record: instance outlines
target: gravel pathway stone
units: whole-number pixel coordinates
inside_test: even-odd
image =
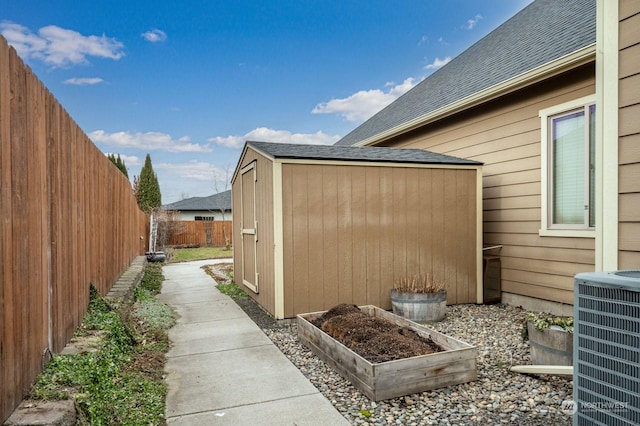
[[[298,340],[296,323],[276,321],[250,299],[236,301],[275,344],[308,379],[341,413],[352,425],[545,425],[572,425],[572,416],[566,409],[572,398],[572,382],[570,378],[546,375],[532,376],[510,372],[511,365],[530,364],[529,345],[520,337],[526,311],[521,308],[503,305],[455,305],[447,307],[447,315],[442,322],[430,325],[433,329],[477,346],[478,379],[473,382],[377,402],[370,400],[318,358]]]

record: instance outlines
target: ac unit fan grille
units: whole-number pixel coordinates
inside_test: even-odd
[[[576,277],[574,308],[575,312],[574,377],[574,397],[578,410],[573,422],[578,425],[640,425],[640,292],[621,288],[609,287],[596,280],[596,273],[579,275],[594,275],[594,280],[581,280]]]
[[[577,338],[579,339],[578,344],[585,351],[580,351],[578,355],[582,356],[579,360],[596,365],[606,365],[607,362],[614,362],[616,359],[625,364],[629,364],[629,359],[632,359],[637,356],[637,352],[632,349],[624,348],[619,346],[608,344],[598,340],[590,339],[581,335]],[[625,367],[621,364],[618,370],[618,367],[613,371],[620,371]],[[593,357],[597,357],[599,359],[594,359]]]
[[[598,326],[596,321],[592,326],[584,323],[589,316],[579,315],[577,328],[578,336],[586,338],[598,342],[605,342],[604,344],[622,345],[630,348],[633,350],[640,347],[640,336],[628,334],[621,334],[619,330],[627,330],[623,328],[619,328],[618,330],[610,328],[604,329],[598,327],[603,327],[603,325]],[[623,322],[618,321],[618,325],[628,325]]]

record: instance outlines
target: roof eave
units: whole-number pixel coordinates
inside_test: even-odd
[[[352,146],[371,146],[393,138],[407,132],[470,108],[505,95],[531,85],[589,63],[595,61],[596,45],[593,43],[569,54],[535,68],[529,71],[476,93],[444,107],[409,121],[356,143]]]

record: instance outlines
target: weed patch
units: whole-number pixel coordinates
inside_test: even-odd
[[[232,281],[233,282],[227,283],[221,283],[217,285],[218,290],[222,293],[231,297],[234,299],[246,299],[249,297],[244,290],[239,287],[236,283]]]
[[[144,320],[141,325],[146,331],[157,329],[168,329],[175,325],[175,315],[172,309],[164,303],[160,302],[154,297],[141,292],[141,296],[135,303],[133,308],[135,316]]]
[[[237,285],[234,280],[232,268],[232,265],[226,265],[222,267],[215,265],[206,265],[201,268],[217,282],[216,288],[222,293],[231,297],[235,300],[242,299],[248,299],[249,297],[244,290]]]
[[[73,398],[77,405],[79,424],[134,424],[157,425],[164,424],[166,386],[163,380],[164,356],[169,347],[167,330],[175,324],[175,315],[169,307],[156,300],[155,296],[160,290],[163,278],[160,265],[148,264],[141,283],[135,290],[135,303],[121,306],[116,312],[91,285],[89,307],[83,322],[76,332],[76,336],[99,333],[103,338],[97,352],[85,352],[75,355],[55,355],[52,360],[38,378],[30,393],[30,398],[40,400],[55,400]]]
[[[164,281],[164,277],[162,273],[162,265],[154,263],[148,263],[145,269],[145,272],[142,279],[140,285],[136,289],[136,290],[140,289],[149,291],[151,294],[155,295],[159,293],[161,289],[162,283]]]

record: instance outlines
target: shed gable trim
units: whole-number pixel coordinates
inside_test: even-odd
[[[481,104],[498,98],[526,87],[595,61],[596,49],[596,44],[594,43],[579,50],[510,79],[490,87],[437,110],[409,121],[356,143],[352,146],[362,147],[375,145],[420,127],[434,122]]]
[[[274,317],[277,319],[285,319],[285,310],[284,269],[284,245],[283,214],[283,194],[282,171],[282,165],[278,162],[273,162],[273,199],[274,213],[273,217],[274,241],[274,283],[275,313]]]
[[[482,164],[448,164],[416,163],[388,162],[382,161],[376,162],[372,161],[330,160],[302,159],[277,158],[272,161],[278,164],[289,164],[320,165],[350,166],[379,167],[386,167],[391,168],[395,167],[402,168],[417,168],[440,169],[482,169]]]
[[[477,259],[476,274],[476,303],[482,304],[484,300],[484,287],[483,260],[482,262],[484,234],[483,221],[483,173],[482,168],[477,168],[476,187],[476,250],[478,261]]]
[[[242,265],[243,269],[242,276],[242,283],[256,294],[259,293],[259,278],[257,258],[257,240],[258,224],[256,216],[255,183],[257,181],[256,172],[256,161],[253,161],[240,169],[241,177],[240,186],[242,194],[240,199],[241,211],[241,216],[240,232],[242,240],[241,247]],[[245,201],[244,175],[250,173],[252,190],[251,189],[252,198],[249,198],[251,210],[250,214],[252,228],[245,228],[245,213],[247,209]],[[246,250],[250,250],[253,260],[253,273],[250,280],[247,279],[247,265]],[[245,236],[251,236],[252,241],[249,246],[246,245]]]

